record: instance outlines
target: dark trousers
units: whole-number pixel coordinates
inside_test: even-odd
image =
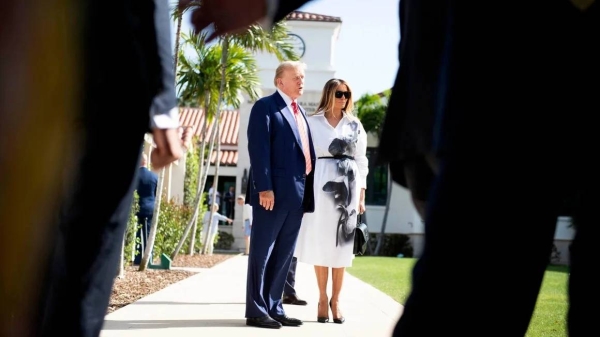
[[[304,211],[300,209],[293,211],[268,211],[256,205],[253,209],[253,220],[248,267],[246,309],[246,317],[280,316],[285,314],[282,304],[282,294],[292,259]]]
[[[571,249],[568,292],[569,302],[568,325],[569,337],[585,336],[595,329],[594,311],[584,308],[595,307],[599,298],[598,277],[593,275],[598,255],[591,242],[600,235],[596,216],[599,166],[594,162],[597,126],[591,119],[600,104],[597,98],[600,72],[597,52],[590,47],[600,28],[598,17],[583,15],[568,2],[548,3],[549,11],[555,6],[565,6],[549,16],[537,16],[514,8],[509,21],[513,22],[507,43],[478,60],[469,57],[467,42],[473,30],[466,24],[451,26],[463,30],[451,39],[456,59],[448,65],[446,81],[448,98],[440,112],[440,121],[446,133],[441,136],[440,166],[427,203],[424,252],[413,270],[412,288],[393,336],[436,336],[441,325],[462,336],[480,336],[484,330],[487,336],[524,336],[528,328],[547,266],[550,260],[558,215],[573,215],[576,222],[576,233]],[[571,214],[560,213],[564,199],[574,194],[581,196]],[[488,36],[481,47],[491,49],[500,42]],[[449,308],[448,303],[460,303],[460,311]],[[504,80],[515,79],[510,88],[503,87]],[[513,54],[517,47],[524,47],[520,55]],[[458,23],[467,19],[468,13],[464,12]],[[557,111],[552,116],[543,112],[550,110]],[[516,19],[526,19],[527,27]],[[457,258],[447,259],[450,252]],[[558,17],[562,24],[555,24]]]
[[[284,286],[284,290],[283,294],[286,296],[295,296],[296,292],[294,288],[295,284],[295,277],[297,262],[297,258],[293,257],[287,274],[286,281]]]
[[[129,130],[112,131],[113,137],[89,137],[84,148],[85,153],[78,167],[79,175],[70,196],[70,202],[65,203],[61,216],[56,242],[47,282],[48,287],[43,306],[43,312],[40,336],[49,336],[53,335],[97,337],[102,327],[119,261],[123,237],[131,206],[135,184],[134,184],[144,131],[138,128],[137,132]],[[118,164],[105,166],[106,158],[111,158]],[[103,191],[100,204],[98,204],[98,191]],[[98,174],[98,167],[103,167],[102,174]]]

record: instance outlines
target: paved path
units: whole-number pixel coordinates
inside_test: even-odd
[[[248,327],[244,323],[247,256],[235,256],[209,269],[201,270],[198,274],[170,286],[116,311],[106,316],[106,322],[100,337],[173,336],[230,336],[237,335],[245,337],[280,335],[284,332],[286,336],[325,336],[329,337],[342,336],[373,337],[390,336],[394,325],[402,311],[402,306],[391,298],[369,285],[346,273],[340,306],[347,321],[343,324],[335,324],[331,322],[326,324],[316,322],[317,311],[318,291],[313,267],[302,263],[298,263],[296,283],[296,287],[299,297],[309,302],[307,306],[283,305],[288,316],[303,319],[304,325],[300,327],[283,327],[277,330]]]

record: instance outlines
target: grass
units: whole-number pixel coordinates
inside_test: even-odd
[[[353,260],[353,266],[346,269],[350,274],[373,286],[391,297],[399,303],[404,304],[409,294],[411,286],[411,277],[412,269],[416,259],[405,258],[381,257],[374,257],[367,256],[363,257],[358,257]]]
[[[565,320],[567,309],[567,294],[568,268],[563,266],[548,266],[543,283],[526,337],[566,337],[566,325]],[[377,257],[357,257],[353,263],[353,267],[346,269],[350,274],[375,287],[388,295],[398,302],[404,304],[410,292],[412,269],[416,260],[411,258]]]

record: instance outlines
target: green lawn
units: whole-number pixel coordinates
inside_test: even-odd
[[[567,292],[568,268],[561,266],[551,266],[547,269],[534,314],[526,337],[566,337],[566,330],[565,317],[567,309]],[[357,257],[353,263],[353,267],[346,269],[349,273],[387,294],[400,303],[404,303],[410,291],[411,283],[411,272],[416,259],[387,257]]]

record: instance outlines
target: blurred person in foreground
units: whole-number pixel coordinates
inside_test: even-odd
[[[78,2],[63,0],[26,4],[10,0],[0,3],[0,51],[3,57],[0,67],[0,222],[0,237],[3,256],[19,256],[8,260],[2,269],[0,281],[0,335],[5,336],[98,336],[104,319],[115,273],[126,220],[131,204],[136,168],[140,156],[144,133],[151,130],[156,146],[152,160],[154,168],[161,168],[181,157],[191,137],[190,129],[180,130],[175,105],[167,3],[162,1],[145,1],[123,7],[90,1]],[[97,192],[102,191],[104,199],[98,204]]]

